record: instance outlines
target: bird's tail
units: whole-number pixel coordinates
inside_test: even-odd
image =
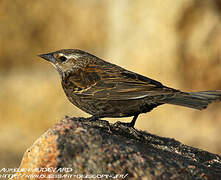
[[[172,104],[177,105],[183,106],[187,107],[201,110],[206,108],[208,105],[209,104],[214,101],[220,101],[221,99],[221,90],[216,90],[218,91],[207,91],[197,92],[181,93],[174,95],[176,96],[165,98],[164,103]]]

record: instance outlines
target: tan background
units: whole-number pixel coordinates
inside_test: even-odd
[[[128,69],[160,81],[165,85],[186,91],[192,91],[221,89],[221,26],[220,22],[221,14],[221,4],[219,0],[187,0],[183,1],[159,0],[150,1],[142,0],[135,1],[129,0],[109,0],[104,1],[94,0],[67,0],[63,1],[55,0],[0,0],[0,139],[0,167],[18,167],[20,161],[25,150],[45,131],[65,115],[76,116],[88,116],[68,102],[62,90],[58,74],[51,65],[35,55],[65,48],[78,48],[92,53],[104,59],[122,66]],[[141,115],[137,121],[136,128],[148,131],[157,135],[174,138],[186,144],[216,153],[221,154],[220,132],[221,126],[221,103],[215,103],[206,110],[200,111],[169,105],[161,106],[150,113]],[[131,118],[125,118],[121,121],[130,121]],[[118,119],[110,119],[113,123]]]

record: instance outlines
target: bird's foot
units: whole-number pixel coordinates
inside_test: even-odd
[[[134,124],[130,123],[132,122],[129,123],[117,121],[118,122],[114,123],[114,126],[120,126],[120,127],[124,126],[132,128],[134,128]]]
[[[105,120],[100,120],[98,116],[92,116],[88,118],[85,118],[86,121],[85,122],[87,121],[87,124],[89,124],[94,127],[96,127],[108,129],[109,133],[111,130],[111,128],[109,122]]]
[[[137,138],[138,139],[139,139],[143,136],[141,132],[140,132],[134,128],[134,124],[132,123],[128,123],[117,121],[119,122],[114,123],[114,126],[123,130],[124,131],[128,132],[129,134]]]
[[[97,116],[92,116],[88,118],[87,119],[87,120],[92,121],[100,120],[99,119],[99,117]]]
[[[137,118],[138,118],[139,114],[138,114],[134,115],[134,116],[131,122],[129,123],[121,122],[119,121],[114,124],[115,126],[115,124],[118,125],[122,125],[132,128],[134,128],[135,123]]]

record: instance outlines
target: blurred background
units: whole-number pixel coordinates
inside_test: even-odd
[[[88,117],[89,115],[76,108],[66,98],[61,87],[58,73],[50,64],[35,55],[65,48],[78,48],[89,52],[99,57],[130,70],[160,81],[165,85],[185,91],[195,91],[221,89],[221,0],[188,0],[182,1],[158,0],[152,1],[140,0],[136,1],[128,0],[119,1],[115,0],[108,1],[90,0],[77,1],[77,0],[54,1],[42,0],[0,0],[0,167],[18,167],[23,154],[27,148],[31,146],[36,139],[55,123],[62,119],[66,115],[77,117],[81,116]],[[221,103],[214,103],[205,110],[201,111],[170,105],[164,105],[155,109],[150,113],[140,115],[135,127],[160,136],[175,138],[183,143],[215,153],[221,154]],[[132,118],[124,118],[120,121],[130,121]],[[108,119],[113,123],[120,119]]]

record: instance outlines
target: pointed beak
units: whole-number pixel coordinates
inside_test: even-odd
[[[49,53],[47,54],[43,54],[37,55],[40,57],[52,63],[55,63],[55,59],[52,54],[53,53]]]

